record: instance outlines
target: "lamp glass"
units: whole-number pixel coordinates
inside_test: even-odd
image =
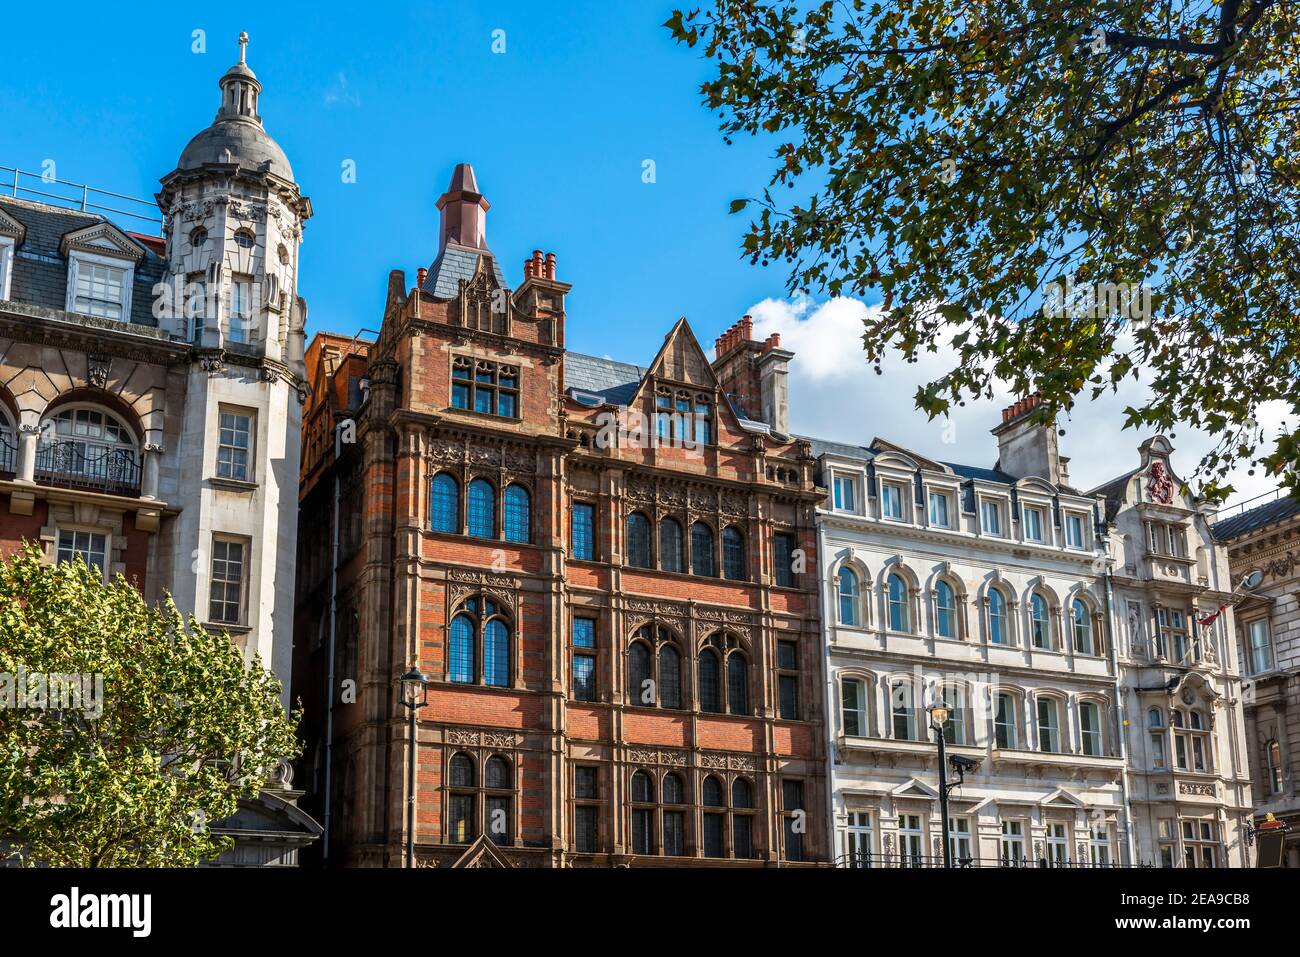
[[[929,713],[935,726],[942,727],[948,720],[950,714],[950,710],[945,704],[937,704],[930,707]]]
[[[420,703],[427,683],[427,680],[418,668],[414,668],[402,676],[401,681],[403,692],[403,699],[406,704],[413,707]]]

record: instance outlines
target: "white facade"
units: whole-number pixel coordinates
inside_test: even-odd
[[[282,680],[284,704],[288,705],[292,649],[292,624],[306,306],[297,295],[298,251],[311,202],[301,196],[286,158],[262,128],[256,105],[261,86],[244,61],[241,38],[241,60],[221,79],[222,101],[216,120],[187,146],[175,171],[164,178],[158,200],[167,218],[168,309],[160,320],[170,334],[193,345],[178,447],[165,452],[163,464],[178,476],[176,499],[181,511],[163,544],[160,561],[170,565],[176,603],[212,628],[228,630],[251,663],[255,655]]]
[[[1091,494],[1072,489],[1052,430],[1035,419],[1033,401],[1008,409],[998,430],[999,465],[987,470],[934,462],[878,439],[867,448],[814,443],[828,500],[818,514],[826,657],[831,836],[838,862],[850,866],[926,866],[941,863],[943,851],[935,734],[926,708],[941,700],[956,710],[946,735],[948,755],[978,763],[948,799],[953,864],[1037,866],[1185,865],[1188,849],[1196,866],[1244,866],[1238,827],[1250,814],[1237,677],[1219,630],[1201,636],[1207,651],[1180,664],[1153,658],[1115,621],[1133,600],[1155,621],[1156,607],[1206,615],[1225,597],[1226,557],[1213,544],[1203,517],[1194,506],[1136,504],[1117,492],[1169,451],[1163,438],[1144,444],[1142,469]],[[1189,559],[1125,564],[1143,520],[1157,517],[1184,523]],[[1148,712],[1161,707],[1170,765],[1153,769]],[[1171,707],[1185,715],[1185,732],[1169,729]],[[1190,769],[1172,769],[1178,747]],[[1194,835],[1162,840],[1189,825]]]
[[[949,799],[954,861],[1029,863],[1044,860],[1111,864],[1128,860],[1114,663],[1105,639],[1103,595],[1096,586],[1095,500],[1059,490],[1041,478],[958,468],[930,461],[877,440],[869,450],[826,449],[819,459],[830,498],[819,514],[821,566],[825,571],[828,700],[835,704],[828,720],[833,839],[842,864],[936,864],[942,857],[936,747],[926,707],[942,695],[960,710],[949,737],[948,753],[980,762]],[[1065,528],[1054,519],[1058,513],[1079,518],[1080,539],[1067,544]]]
[[[1197,498],[1182,493],[1170,462],[1173,446],[1161,435],[1141,445],[1139,468],[1097,489],[1106,502],[1111,583],[1125,707],[1129,716],[1128,739],[1132,811],[1139,857],[1162,866],[1250,866],[1253,859],[1243,833],[1251,818],[1251,791],[1242,696],[1242,681],[1233,634],[1234,609],[1230,606],[1210,622],[1209,618],[1234,597],[1226,547],[1215,543],[1208,524],[1213,515]]]

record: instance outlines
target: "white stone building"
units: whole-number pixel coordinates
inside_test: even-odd
[[[864,448],[814,443],[829,500],[819,514],[820,568],[824,569],[827,697],[835,706],[828,720],[832,836],[842,863],[899,866],[934,864],[942,859],[936,747],[926,707],[941,697],[955,709],[946,732],[949,754],[979,763],[950,798],[950,846],[954,861],[1112,865],[1130,860],[1115,660],[1105,625],[1105,596],[1098,586],[1097,500],[1071,489],[1053,431],[1038,424],[1028,403],[1009,409],[998,431],[999,464],[990,470],[932,461],[879,439]]]
[[[877,438],[865,448],[813,441],[828,502],[819,511],[819,555],[824,583],[831,835],[839,862],[852,866],[923,866],[941,863],[943,850],[936,745],[927,708],[941,701],[952,710],[945,734],[948,755],[975,767],[950,794],[949,849],[956,864],[1035,866],[1246,866],[1240,829],[1250,811],[1238,676],[1231,648],[1222,640],[1232,609],[1199,632],[1196,623],[1229,598],[1226,555],[1215,547],[1199,502],[1178,498],[1166,441],[1158,436],[1141,446],[1141,467],[1090,493],[1072,488],[1054,430],[1039,421],[1033,397],[1004,411],[993,470],[933,461]]]
[[[1243,829],[1251,822],[1251,788],[1243,706],[1242,678],[1234,635],[1234,607],[1228,603],[1243,597],[1230,573],[1227,548],[1216,543],[1209,527],[1215,512],[1195,496],[1182,493],[1170,459],[1173,447],[1162,435],[1142,443],[1137,467],[1093,491],[1102,498],[1109,548],[1107,565],[1128,729],[1130,800],[1139,857],[1165,867],[1250,866],[1252,860]]]

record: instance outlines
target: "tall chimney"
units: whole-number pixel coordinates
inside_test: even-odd
[[[1036,393],[1019,400],[1003,410],[1001,424],[990,431],[998,440],[999,454],[997,469],[1017,478],[1033,475],[1045,479],[1055,485],[1062,485],[1066,480],[1054,424],[1037,421],[1034,414],[1041,403],[1041,396]]]

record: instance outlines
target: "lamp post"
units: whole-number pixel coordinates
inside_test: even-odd
[[[401,676],[401,703],[408,711],[409,726],[407,824],[406,857],[406,868],[414,868],[415,788],[417,731],[417,711],[427,704],[428,680],[416,666]]]
[[[932,729],[935,733],[938,751],[938,769],[942,832],[943,866],[950,869],[948,795],[948,788],[946,780],[946,755],[943,728],[949,717],[949,708],[941,702],[937,702],[928,709]]]

